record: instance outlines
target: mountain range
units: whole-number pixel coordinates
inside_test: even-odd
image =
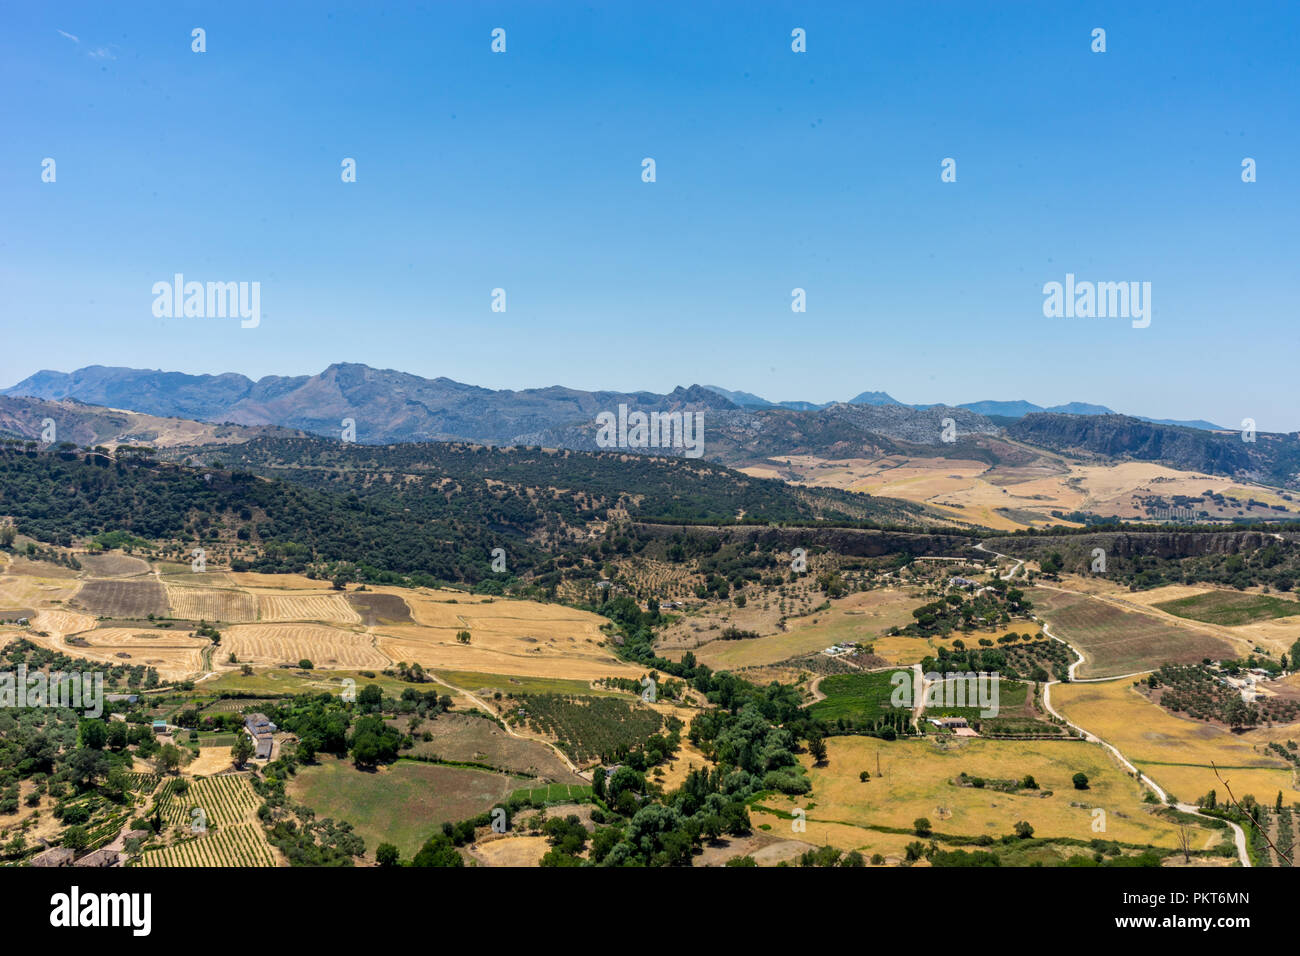
[[[1260,433],[1257,442],[1243,442],[1240,434],[1202,422],[1164,422],[1117,414],[1100,405],[1075,403],[1045,409],[1026,401],[980,401],[960,406],[904,404],[883,392],[868,391],[840,403],[769,402],[751,393],[696,384],[666,393],[580,390],[558,386],[518,390],[499,390],[341,362],[316,375],[266,377],[256,380],[238,374],[196,375],[166,371],[92,366],[71,372],[42,371],[1,392],[10,404],[0,406],[0,433],[31,440],[39,437],[43,418],[55,418],[62,436],[79,441],[198,445],[217,440],[236,441],[282,429],[371,444],[460,440],[476,444],[599,450],[597,416],[626,405],[628,412],[707,412],[707,459],[738,467],[798,456],[835,460],[885,457],[940,457],[1019,466],[1029,464],[1040,449],[1095,461],[1136,460],[1163,462],[1172,467],[1293,487],[1300,485],[1300,443],[1295,436]],[[232,427],[222,431],[189,427],[185,421]],[[126,410],[149,419],[106,414],[112,410]],[[681,448],[653,453],[681,454]]]
[[[1075,402],[1045,407],[1023,400],[997,401],[992,399],[955,405],[988,417],[1017,419],[1029,414],[1042,412],[1077,415],[1109,415],[1120,414],[1105,406],[1082,402]],[[802,411],[821,410],[837,403],[818,404],[801,401],[771,402],[750,392],[734,391],[706,384],[704,388],[719,394],[738,406],[746,408],[783,408]],[[898,405],[918,409],[941,407],[929,404],[909,404],[900,402],[884,391],[865,391],[847,401],[851,405]],[[1133,414],[1139,420],[1159,424],[1180,426],[1215,431],[1226,431],[1225,427],[1203,420],[1177,420],[1155,419]]]

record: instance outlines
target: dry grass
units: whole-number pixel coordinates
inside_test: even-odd
[[[695,649],[696,659],[716,670],[769,665],[797,656],[822,650],[833,644],[845,641],[871,642],[887,629],[913,622],[910,611],[924,603],[924,599],[902,590],[883,589],[855,593],[834,602],[830,609],[809,616],[787,620],[788,631],[757,638],[729,641],[712,641]]]
[[[1177,847],[1177,826],[1152,815],[1139,783],[1123,772],[1102,746],[1082,742],[995,741],[972,738],[946,738],[942,749],[932,740],[904,740],[888,743],[865,737],[828,738],[828,765],[815,768],[805,756],[814,790],[803,797],[771,797],[760,803],[786,811],[813,804],[807,815],[809,834],[815,833],[813,823],[848,825],[845,832],[828,831],[828,842],[850,850],[859,841],[875,838],[858,828],[871,825],[910,828],[917,817],[929,818],[936,832],[965,836],[1001,836],[1012,832],[1017,821],[1029,821],[1038,837],[1104,838],[1163,847]],[[951,785],[961,772],[990,779],[1018,779],[1033,774],[1041,790],[1010,793]],[[1093,832],[1093,807],[1106,810],[1106,832]],[[1089,777],[1088,791],[1075,790],[1070,779],[1078,771]],[[1219,842],[1206,831],[1200,842],[1205,847]],[[868,770],[872,776],[866,783],[859,780],[859,771]],[[877,755],[883,774],[877,777]]]
[[[469,848],[469,852],[483,864],[489,866],[522,867],[535,867],[550,848],[547,838],[543,836],[505,836],[498,839],[487,840],[474,844]]]
[[[1191,802],[1215,788],[1223,798],[1223,786],[1216,780],[1211,761],[1219,767],[1238,798],[1248,793],[1271,805],[1279,789],[1286,805],[1300,801],[1300,790],[1293,769],[1263,748],[1268,741],[1300,736],[1298,726],[1253,730],[1239,735],[1217,726],[1172,715],[1135,691],[1131,678],[1107,683],[1055,685],[1051,693],[1053,706],[1067,718],[1117,747],[1133,764],[1181,801]]]

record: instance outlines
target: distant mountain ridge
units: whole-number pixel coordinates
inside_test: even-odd
[[[1019,418],[1039,412],[1079,415],[1109,415],[1120,414],[1105,406],[1081,402],[1072,402],[1060,405],[1045,407],[1023,400],[1000,401],[985,400],[956,405],[981,415],[1008,418]],[[730,391],[717,386],[706,385],[702,387],[715,392],[742,407],[751,408],[783,407],[798,410],[821,410],[838,403],[832,402],[819,404],[796,401],[774,403],[752,393],[740,391]],[[851,405],[900,405],[916,409],[942,407],[934,404],[909,404],[900,402],[884,391],[865,391],[847,401]],[[1161,420],[1138,416],[1131,416],[1151,423],[1188,427],[1216,431],[1228,430],[1205,420]]]
[[[39,435],[42,418],[58,419],[60,437],[80,443],[245,440],[258,430],[280,428],[366,444],[449,441],[488,445],[597,450],[599,413],[706,412],[707,445],[694,449],[711,461],[735,467],[764,466],[795,456],[837,460],[900,457],[937,457],[1025,465],[1035,453],[1007,439],[1084,458],[1162,462],[1176,468],[1241,477],[1289,487],[1300,487],[1300,452],[1296,436],[1260,433],[1256,443],[1243,443],[1238,433],[1117,415],[1101,406],[1077,403],[1042,410],[1027,401],[978,402],[965,406],[903,404],[884,392],[868,391],[840,403],[770,403],[755,394],[699,385],[680,386],[668,393],[578,390],[561,386],[518,390],[499,390],[350,363],[335,363],[316,375],[264,377],[256,381],[235,373],[212,375],[94,366],[70,372],[41,371],[2,393],[8,401],[0,430],[29,439]],[[628,448],[660,455],[686,454],[684,448],[632,447]],[[158,421],[133,420],[112,409],[123,409]],[[37,408],[36,401],[57,403],[58,408]],[[179,420],[207,424],[197,430]]]

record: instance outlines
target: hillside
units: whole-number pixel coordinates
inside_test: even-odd
[[[1220,433],[1179,426],[1158,424],[1120,415],[1087,416],[1034,413],[1007,425],[1008,435],[1035,445],[1075,456],[1159,462],[1181,470],[1223,475],[1286,487],[1300,487],[1300,440],[1293,434],[1258,433],[1253,442],[1245,441],[1239,432]]]
[[[54,422],[54,443],[70,442],[83,446],[103,446],[111,449],[119,445],[142,445],[158,448],[186,445],[236,443],[267,435],[294,436],[302,433],[277,426],[250,426],[206,423],[178,417],[167,417],[87,404],[76,399],[46,400],[0,395],[0,436],[43,442],[48,420]]]

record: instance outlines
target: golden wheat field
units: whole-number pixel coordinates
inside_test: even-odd
[[[31,631],[36,632],[43,631],[52,636],[64,637],[91,629],[95,626],[97,620],[89,615],[56,609],[41,609],[31,619]]]
[[[167,583],[165,587],[171,611],[171,616],[188,620],[231,623],[246,623],[258,620],[258,601],[252,594],[239,590],[216,587],[182,586]]]
[[[258,619],[264,622],[315,621],[342,624],[360,625],[361,619],[342,594],[326,593],[273,594],[261,593],[257,595],[259,615]]]
[[[1216,725],[1175,716],[1139,694],[1134,688],[1132,678],[1103,683],[1054,685],[1051,691],[1052,704],[1062,715],[1117,747],[1141,771],[1181,801],[1192,802],[1214,788],[1222,799],[1225,791],[1211,764],[1217,767],[1238,798],[1248,793],[1270,804],[1280,790],[1286,804],[1300,802],[1300,783],[1289,764],[1264,750],[1268,740],[1300,736],[1294,725],[1289,731],[1284,728],[1262,729],[1236,734]]]
[[[260,665],[296,664],[303,659],[308,659],[317,667],[346,669],[387,667],[391,661],[376,649],[372,635],[316,624],[288,623],[235,624],[224,630],[218,657],[222,664],[232,652],[239,662]]]
[[[65,601],[73,597],[80,586],[80,581],[69,578],[36,576],[24,574],[0,574],[0,607],[33,608],[46,604]]]
[[[1194,498],[1208,490],[1244,501],[1249,498],[1286,508],[1289,515],[1299,510],[1294,504],[1283,501],[1273,489],[1145,462],[1123,462],[1113,465],[1074,465],[1051,455],[1040,453],[1035,465],[1017,468],[995,467],[973,460],[892,456],[879,459],[828,460],[810,456],[784,456],[776,462],[740,470],[757,477],[775,477],[801,484],[843,489],[908,500],[936,508],[958,520],[1006,530],[1051,524],[1071,524],[1051,516],[1051,511],[1069,512],[1081,509],[1135,520],[1147,516],[1139,506],[1138,497],[1183,495]]]
[[[189,631],[131,629],[113,627],[81,631],[75,635],[75,644],[61,638],[53,644],[32,635],[32,640],[76,657],[111,664],[154,667],[162,680],[183,680],[202,671],[204,651],[212,645],[207,639],[194,637]]]

